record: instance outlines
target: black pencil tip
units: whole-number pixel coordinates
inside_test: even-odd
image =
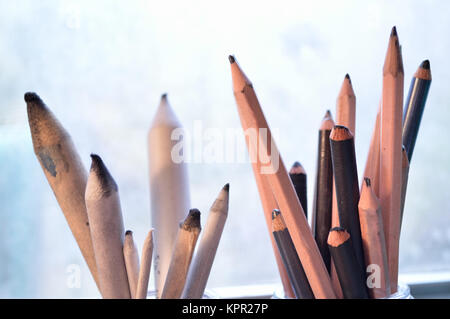
[[[295,161],[292,167],[301,167],[302,166],[300,162],[296,161],[296,163]]]
[[[161,96],[161,100],[166,100],[167,98],[167,93],[163,93]]]
[[[118,191],[118,188],[116,183],[101,158],[101,157],[96,154],[92,154],[90,155],[92,160],[90,171],[95,173],[97,175],[100,182],[105,192],[103,193],[107,196],[109,195],[109,191],[111,190]]]
[[[201,214],[199,210],[195,208],[191,209],[190,210],[187,217],[186,218],[181,224],[180,226],[185,229],[188,230],[192,228],[200,228],[200,216]]]
[[[229,55],[229,57],[228,57],[231,64],[235,63],[235,57],[233,55]]]
[[[430,64],[429,60],[425,60],[421,63],[420,67],[424,69],[429,70],[430,68]]]
[[[397,33],[396,26],[393,26],[392,30],[391,31],[391,36],[390,34],[391,37],[396,36],[397,36]]]
[[[24,98],[25,102],[29,103],[32,102],[37,102],[42,103],[42,101],[40,97],[36,93],[32,92],[27,92],[24,94]]]
[[[229,189],[229,183],[228,183],[224,185],[223,190],[227,191],[228,193]]]
[[[330,110],[327,110],[326,113],[325,117],[330,117],[331,119],[332,115],[332,114]]]
[[[364,181],[367,187],[370,187],[371,186],[371,182],[370,178],[366,177],[365,176]]]
[[[348,73],[345,75],[346,80],[347,79],[350,80],[350,77]]]
[[[131,235],[134,233],[130,230],[127,230],[125,233],[126,237],[127,235]]]
[[[272,212],[272,219],[274,219],[281,214],[280,210],[276,209],[275,208]]]

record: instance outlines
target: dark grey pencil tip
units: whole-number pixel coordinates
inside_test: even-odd
[[[391,36],[390,34],[391,37],[396,36],[397,36],[397,33],[396,26],[393,26],[392,30],[391,31]]]
[[[229,191],[229,183],[228,183],[224,185],[223,190],[228,191]]]
[[[429,70],[430,68],[430,64],[429,60],[425,60],[421,63],[420,67],[424,69]]]
[[[280,210],[276,209],[275,208],[272,212],[272,219],[274,219],[281,214]]]
[[[235,57],[233,55],[229,55],[229,57],[228,57],[231,64],[235,63]]]
[[[40,97],[36,93],[32,92],[27,92],[24,94],[24,98],[25,102],[29,103],[34,102],[43,103]]]
[[[125,233],[126,237],[127,235],[131,235],[134,233],[130,230],[127,230]]]
[[[95,173],[98,177],[103,189],[105,197],[110,195],[110,191],[118,191],[118,188],[116,183],[109,171],[102,160],[101,157],[96,154],[92,154],[90,155],[92,160],[90,171]]]
[[[199,210],[195,208],[192,209],[191,208],[185,220],[181,223],[180,227],[185,228],[183,229],[189,230],[193,228],[201,228],[200,223],[200,218],[201,214]]]
[[[167,99],[167,93],[163,93],[161,96],[161,98],[162,100]]]
[[[365,176],[364,181],[367,187],[370,187],[371,186],[371,182],[370,178],[366,177]]]

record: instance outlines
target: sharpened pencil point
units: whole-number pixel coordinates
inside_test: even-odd
[[[371,182],[370,178],[366,177],[365,176],[364,181],[367,187],[370,187],[371,186]]]
[[[103,189],[103,193],[105,196],[109,196],[111,191],[119,191],[116,183],[101,158],[101,157],[95,154],[91,154],[92,163],[91,164],[90,171],[96,174]]]
[[[292,166],[289,172],[289,174],[306,174],[306,172],[304,168],[301,164],[300,162],[296,161]]]
[[[420,67],[424,69],[429,70],[430,68],[430,64],[429,60],[425,60],[421,63]]]
[[[330,110],[327,110],[324,118],[328,117],[331,118],[332,116],[332,114]]]
[[[162,100],[166,100],[167,98],[167,93],[163,93],[161,96],[161,98]]]
[[[228,193],[229,189],[229,183],[228,183],[224,185],[223,190],[227,191]]]
[[[396,26],[393,26],[392,30],[391,31],[391,36],[390,34],[391,37],[398,36],[397,33]]]
[[[32,92],[28,92],[24,94],[24,98],[25,102],[30,103],[30,102],[34,102],[43,103],[40,97],[36,93]]]
[[[234,63],[235,63],[235,59],[233,55],[229,55],[229,57],[228,57],[231,64]]]
[[[182,223],[180,226],[185,229],[188,230],[189,230],[192,228],[201,228],[200,225],[200,216],[201,214],[199,210],[195,208],[191,209],[190,210],[187,217],[186,218]]]
[[[132,235],[134,233],[130,230],[127,230],[125,233],[126,236]]]

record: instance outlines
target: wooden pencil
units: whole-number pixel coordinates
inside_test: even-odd
[[[383,85],[382,104],[380,122],[380,182],[379,197],[381,205],[390,273],[391,287],[391,293],[397,292],[398,270],[398,257],[400,224],[401,214],[401,194],[402,176],[401,171],[402,153],[402,118],[403,96],[404,73],[400,47],[396,29],[394,26],[390,36],[385,62],[383,69]]]
[[[343,126],[336,125],[330,133],[330,142],[333,165],[333,171],[335,179],[336,193],[340,223],[341,227],[345,228],[351,235],[356,258],[361,267],[362,271],[365,271],[365,265],[361,239],[361,234],[359,217],[358,213],[359,191],[359,186],[357,170],[354,141],[353,136],[349,129]]]
[[[272,214],[272,226],[273,236],[276,242],[286,268],[297,299],[314,299],[314,296],[303,268],[291,239],[290,235],[282,216],[279,210],[274,210]]]
[[[336,108],[336,125],[340,125],[348,127],[355,137],[356,121],[356,99],[349,74],[346,74],[343,82],[337,99]]]
[[[257,134],[258,140],[251,140],[249,144],[249,153],[252,154],[260,146],[263,153],[273,157],[265,168],[260,174],[264,174],[268,181],[280,209],[284,214],[286,223],[310,284],[312,290],[316,298],[334,298],[335,296],[327,271],[313,237],[302,208],[289,177],[286,169],[272,137],[266,120],[264,116],[251,83],[242,71],[234,57],[230,55],[229,60],[230,60],[233,85],[233,89],[238,107],[240,110],[239,114],[246,118],[241,122],[245,125],[244,132],[248,129],[254,130]],[[260,134],[263,131],[268,134]]]
[[[294,163],[289,172],[289,176],[293,185],[298,198],[305,214],[306,219],[308,215],[307,194],[307,176],[306,172],[301,163],[297,161]]]
[[[365,167],[364,174],[363,176],[370,178],[371,181],[372,189],[378,198],[379,194],[379,182],[380,160],[380,126],[381,106],[380,102],[379,106],[373,131],[372,134]],[[364,182],[363,178],[363,181],[362,186]]]
[[[133,237],[133,233],[130,229],[125,232],[124,246],[123,244],[123,251],[125,263],[129,285],[131,298],[135,300],[136,296],[137,285],[139,274],[139,255]]]
[[[92,275],[99,288],[97,270],[84,198],[84,194],[87,180],[87,174],[85,169],[69,134],[37,94],[29,92],[24,95],[24,97],[27,107],[28,118],[34,151],[52,190]]]
[[[429,60],[423,61],[414,75],[411,82],[404,109],[403,118],[403,144],[407,151],[409,163],[412,157],[420,125],[432,79]]]
[[[169,268],[163,290],[161,296],[162,299],[176,299],[180,298],[186,281],[186,278],[197,240],[201,230],[200,221],[200,211],[197,209],[191,209],[188,215],[182,223],[180,223],[179,230],[177,235]]]
[[[182,299],[201,299],[203,296],[212,266],[222,233],[228,214],[229,190],[229,184],[226,184],[222,189],[210,209],[209,213],[197,250],[196,254],[189,269],[186,281],[182,295]]]
[[[368,285],[368,292],[371,298],[384,298],[390,295],[390,283],[385,240],[380,207],[380,203],[372,189],[370,179],[365,177],[361,193],[360,200],[358,205],[361,228],[361,234],[366,265],[371,272],[367,282],[370,278],[370,286]]]
[[[172,140],[171,135],[174,130],[182,127],[169,103],[165,93],[161,98],[160,104],[157,111],[150,128],[148,136],[148,146],[150,185],[151,214],[152,226],[155,230],[155,285],[158,298],[160,297],[167,273],[173,248],[177,234],[178,225],[179,221],[183,219],[190,206],[190,199],[188,177],[186,164],[182,161],[178,162],[175,158],[172,158],[172,151],[175,145],[178,141]]]
[[[131,297],[127,275],[123,251],[124,239],[124,228],[117,185],[101,159],[98,155],[91,154],[92,162],[90,172],[87,183],[85,197],[93,245],[98,272],[101,291],[103,298],[112,299],[124,298],[128,299]]]
[[[317,166],[315,188],[313,206],[313,210],[312,227],[314,231],[314,237],[325,265],[330,274],[331,267],[330,263],[331,263],[329,251],[327,243],[328,234],[331,226],[333,175],[330,144],[329,137],[330,133],[334,126],[334,122],[330,111],[327,111],[323,119],[319,130],[318,147]]]
[[[151,268],[152,259],[153,253],[153,229],[151,229],[148,234],[144,242],[141,257],[141,261],[140,266],[137,286],[136,293],[136,299],[146,299],[148,292],[148,286]]]
[[[330,253],[334,261],[344,296],[347,299],[367,299],[368,295],[366,287],[366,281],[365,274],[362,270],[354,252],[351,236],[344,228],[337,227],[330,230],[328,242]]]

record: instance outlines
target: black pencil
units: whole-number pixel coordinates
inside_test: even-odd
[[[307,216],[307,180],[307,176],[306,172],[303,167],[299,162],[295,162],[289,172],[289,175],[296,192],[296,193],[304,212],[306,218]]]
[[[314,236],[320,252],[328,272],[330,273],[331,261],[327,241],[329,231],[331,227],[332,213],[332,201],[333,175],[329,135],[334,126],[334,122],[331,115],[330,111],[327,111],[323,119],[319,130],[318,149],[317,166],[315,190],[314,195],[313,208],[312,227],[314,232]]]
[[[403,138],[403,145],[405,146],[408,156],[408,161],[411,162],[411,160],[423,113],[432,79],[431,75],[430,64],[428,60],[423,61],[414,75],[410,85],[409,91],[404,108],[403,121],[403,130],[402,134]]]
[[[279,210],[275,209],[272,213],[272,223],[273,235],[289,277],[292,287],[297,298],[302,299],[314,299],[314,295],[312,291],[305,273],[299,258],[294,246],[288,230],[281,214]]]
[[[368,299],[369,297],[367,291],[365,275],[361,268],[354,252],[351,235],[342,227],[335,227],[329,232],[328,243],[329,249],[335,265],[337,274],[343,291],[344,298],[349,299]]]
[[[356,257],[363,271],[365,270],[364,253],[363,255],[359,216],[358,209],[359,195],[359,190],[354,142],[353,136],[349,129],[344,126],[338,126],[334,127],[330,134],[330,142],[333,166],[333,171],[335,179],[335,184],[340,226],[349,231],[351,236]]]

